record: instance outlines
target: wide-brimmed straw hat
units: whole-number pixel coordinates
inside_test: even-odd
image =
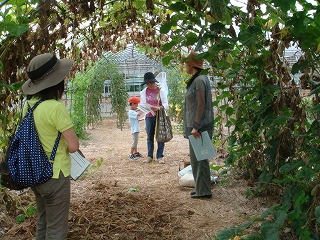
[[[147,72],[146,74],[145,72],[144,78],[144,82],[140,85],[143,85],[149,83],[158,82],[155,77],[153,73],[151,72]]]
[[[192,51],[187,57],[185,62],[191,66],[194,67],[201,69],[203,69],[203,67],[204,59],[198,59],[194,58],[198,55],[196,52]]]
[[[29,64],[26,70],[28,75],[30,79],[25,82],[22,87],[22,90],[25,94],[32,95],[41,91],[47,88],[54,86],[63,81],[66,76],[70,71],[73,64],[73,60],[67,59],[58,59],[54,54],[50,53],[45,53],[37,56],[32,59]]]

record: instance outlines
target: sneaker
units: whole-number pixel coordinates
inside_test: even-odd
[[[143,162],[146,163],[151,163],[153,160],[153,158],[148,156],[148,158]]]
[[[129,155],[129,159],[134,160],[135,160],[135,158],[134,154],[130,154],[132,155]]]
[[[137,152],[133,154],[135,155],[133,156],[138,157],[143,157],[139,152]]]
[[[164,158],[164,157],[156,159],[158,160],[158,163],[163,164],[165,163]]]

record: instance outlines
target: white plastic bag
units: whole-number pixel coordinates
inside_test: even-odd
[[[159,83],[159,87],[165,91],[166,95],[168,95],[168,90],[167,81],[166,74],[165,72],[161,72],[155,77],[156,79]]]
[[[184,175],[188,173],[192,173],[192,169],[191,165],[188,165],[188,166],[179,171],[178,174],[179,177],[183,177]]]
[[[195,185],[194,178],[192,173],[187,173],[179,179],[179,184],[184,187],[195,187]]]
[[[194,177],[193,179],[192,169],[191,165],[188,165],[188,166],[184,168],[180,171],[179,170],[178,175],[180,177],[179,184],[182,186],[189,187],[193,187],[195,186]],[[217,181],[218,177],[214,175],[212,170],[210,170],[210,174],[211,180],[212,183],[217,184]]]

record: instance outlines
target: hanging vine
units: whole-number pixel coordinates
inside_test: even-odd
[[[279,197],[277,204],[247,223],[220,232],[216,237],[222,239],[245,237],[251,239],[319,239],[320,211],[320,186],[319,92],[320,29],[319,24],[320,7],[318,1],[300,0],[247,0],[244,7],[238,7],[228,0],[166,1],[127,0],[123,1],[60,1],[50,0],[28,1],[3,1],[1,15],[3,22],[1,26],[0,71],[1,117],[8,113],[8,105],[14,106],[18,98],[12,97],[20,94],[10,87],[26,78],[24,71],[27,62],[36,55],[45,51],[55,52],[61,57],[69,57],[77,61],[73,72],[86,70],[91,61],[96,61],[103,52],[122,50],[129,41],[137,42],[147,53],[162,57],[163,64],[175,63],[183,58],[182,49],[194,49],[201,52],[201,56],[211,65],[213,74],[222,79],[217,84],[225,95],[222,99],[228,99],[230,104],[216,104],[222,112],[226,112],[229,117],[228,126],[234,128],[229,140],[229,156],[226,163],[235,167],[241,177],[247,179],[250,192],[254,195],[272,193]],[[126,104],[122,76],[115,74],[113,84],[113,110],[118,113],[118,123],[120,127],[125,117],[124,108]],[[312,106],[307,106],[316,118],[308,119],[309,115],[299,93],[299,87],[292,77],[296,73],[301,73],[301,84],[310,90]],[[284,50],[293,44],[303,53],[294,66],[289,66],[284,57]],[[252,235],[245,232],[251,227],[255,230]],[[225,124],[221,121],[215,124]]]

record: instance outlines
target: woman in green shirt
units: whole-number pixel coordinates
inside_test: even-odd
[[[32,189],[36,197],[37,211],[37,221],[36,240],[62,240],[66,238],[68,230],[68,219],[70,203],[70,181],[71,161],[69,153],[76,152],[79,148],[79,141],[73,129],[73,125],[70,117],[64,104],[61,100],[64,90],[64,78],[70,71],[72,67],[73,61],[68,59],[59,59],[54,55],[50,53],[46,53],[34,57],[27,68],[27,73],[30,79],[26,81],[22,87],[22,91],[27,95],[27,102],[31,107],[40,100],[43,100],[34,111],[34,120],[40,141],[44,150],[49,158],[59,131],[61,136],[53,164],[53,175],[51,179],[42,184],[32,187]],[[24,106],[24,114],[27,109],[27,103]]]
[[[201,136],[201,132],[208,131],[209,137],[212,138],[213,126],[213,117],[212,100],[210,83],[208,77],[205,75],[200,75],[203,65],[204,60],[195,58],[197,54],[195,52],[191,52],[185,62],[186,70],[188,74],[193,76],[188,80],[186,90],[184,108],[184,131],[186,137],[192,134],[195,138],[199,138]],[[189,140],[189,152],[191,165],[195,183],[195,188],[191,193],[191,198],[212,198],[211,187],[211,182],[209,162],[208,160],[204,160],[198,161],[193,150]]]

